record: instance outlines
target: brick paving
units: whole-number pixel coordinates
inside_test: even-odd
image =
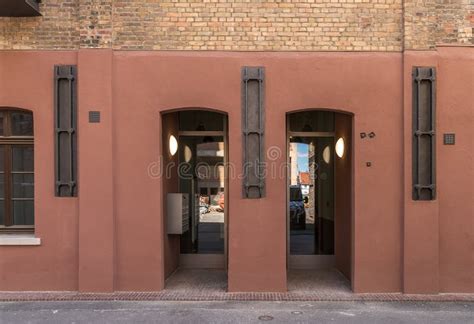
[[[418,295],[395,293],[387,293],[353,294],[345,295],[325,293],[274,293],[270,292],[234,293],[223,292],[219,293],[196,293],[176,292],[164,290],[159,292],[125,292],[103,293],[58,292],[0,292],[0,302],[27,301],[373,301],[390,302],[413,301],[438,302],[474,302],[474,294],[448,294],[426,295]]]
[[[377,301],[390,302],[413,301],[446,302],[474,302],[474,294],[445,294],[427,295],[392,293],[378,293],[356,294],[351,292],[349,284],[342,275],[335,271],[309,271],[299,270],[290,272],[288,278],[288,292],[226,292],[227,286],[227,277],[225,271],[213,270],[188,270],[179,270],[168,279],[164,290],[156,292],[128,292],[124,291],[109,293],[57,292],[0,292],[0,301],[4,302],[21,301]]]
[[[240,293],[230,293],[226,292],[216,293],[195,293],[177,292],[164,290],[157,292],[125,292],[103,293],[59,292],[0,292],[0,302],[25,301],[378,301],[389,302],[412,301],[443,302],[474,302],[474,294],[448,294],[426,295],[390,293],[351,294],[347,295],[324,293],[293,293],[289,292],[283,293],[264,292]]]

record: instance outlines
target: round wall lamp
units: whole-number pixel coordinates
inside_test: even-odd
[[[186,163],[189,163],[191,161],[192,157],[192,152],[191,148],[187,145],[185,145],[184,150],[184,158]]]
[[[344,140],[341,136],[337,141],[335,147],[335,151],[338,157],[341,158],[344,156],[345,146]]]
[[[331,163],[330,162],[330,147],[328,146],[327,145],[324,149],[322,154],[324,162],[327,164]]]
[[[176,138],[172,135],[170,135],[169,140],[169,151],[172,157],[173,156],[176,154],[176,153],[178,149],[178,143]]]

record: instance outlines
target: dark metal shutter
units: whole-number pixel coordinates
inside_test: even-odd
[[[434,67],[414,67],[412,72],[413,112],[413,130],[412,155],[413,161],[412,165],[413,189],[413,200],[434,200],[436,196],[435,144],[435,134],[436,121],[435,114],[436,90],[435,84],[436,78],[436,72]]]
[[[55,196],[62,197],[73,197],[77,196],[77,67],[72,65],[54,66],[54,99],[55,153]]]
[[[264,98],[265,76],[263,67],[243,67],[241,72],[242,84],[242,116],[243,138],[243,198],[260,198],[265,196],[264,161]]]

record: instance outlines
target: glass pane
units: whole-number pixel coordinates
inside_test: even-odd
[[[34,152],[33,145],[12,145],[12,171],[26,171],[33,172],[34,168]]]
[[[0,225],[5,225],[4,208],[4,201],[2,200],[0,200]]]
[[[34,174],[30,173],[26,174],[21,174],[12,174],[13,189],[13,193],[12,198],[34,198]]]
[[[314,158],[314,153],[315,147],[314,142],[309,138],[299,138],[297,142],[291,142],[289,147],[290,165],[289,209],[290,215],[290,253],[295,254],[308,255],[315,254],[314,194],[315,181],[314,176],[315,163]]]
[[[30,201],[13,201],[13,225],[34,225],[34,203],[31,199]]]
[[[33,136],[33,117],[32,113],[26,112],[11,112],[11,130],[13,136]]]
[[[295,113],[290,114],[289,121],[290,131],[299,132],[330,132],[334,131],[334,113],[325,111],[307,111],[303,112]]]
[[[4,136],[4,113],[2,112],[0,112],[0,136]]]
[[[333,137],[295,137],[290,143],[289,150],[290,170],[289,205],[290,229],[290,254],[297,255],[334,254],[334,149]]]
[[[224,222],[225,202],[224,189],[225,185],[224,168],[224,142],[222,137],[197,137],[179,136],[179,157],[180,163],[187,164],[187,174],[181,174],[179,188],[180,192],[187,193],[193,198],[190,204],[190,230],[181,236],[181,253],[216,254],[224,254]]]
[[[219,192],[218,188],[223,188],[225,184],[222,165],[224,161],[224,143],[221,137],[210,138],[204,137],[201,142],[196,143],[196,161],[198,166],[197,171],[197,184],[198,188],[208,188],[209,196],[201,196],[201,205],[198,224],[198,244],[197,253],[214,253],[216,254],[224,253],[224,213],[225,207],[224,192]]]
[[[206,111],[184,111],[179,113],[179,130],[184,131],[223,131],[223,115],[219,113],[212,112]]]

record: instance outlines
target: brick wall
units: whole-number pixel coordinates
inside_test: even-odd
[[[80,47],[92,48],[111,47],[112,43],[112,4],[113,0],[79,0],[79,6],[78,27],[80,31]]]
[[[471,0],[404,0],[404,37],[405,49],[430,49],[435,47],[438,43],[451,44],[455,43],[462,44],[474,44],[474,37],[473,33],[474,27],[474,2]]]
[[[474,0],[447,0],[445,1],[437,1],[438,24],[436,34],[436,40],[440,43],[453,43],[474,44]]]
[[[43,0],[40,6],[42,17],[30,17],[26,18],[8,17],[0,17],[0,49],[68,49],[75,48],[79,42],[78,19],[78,0]]]
[[[223,50],[256,51],[397,51],[404,49],[431,49],[438,43],[452,43],[473,44],[474,5],[467,0],[222,0],[43,0],[41,6],[43,17],[27,18],[0,18],[0,49],[67,49],[112,47],[116,49],[155,50]]]
[[[114,47],[141,49],[217,50],[257,50],[261,51],[284,50],[299,50],[303,51],[320,50],[400,50],[401,42],[401,15],[402,9],[400,0],[385,0],[376,2],[372,0],[306,0],[294,1],[204,0],[163,0],[157,4],[152,1],[136,1],[116,0],[114,4]],[[136,23],[143,20],[141,25]]]

